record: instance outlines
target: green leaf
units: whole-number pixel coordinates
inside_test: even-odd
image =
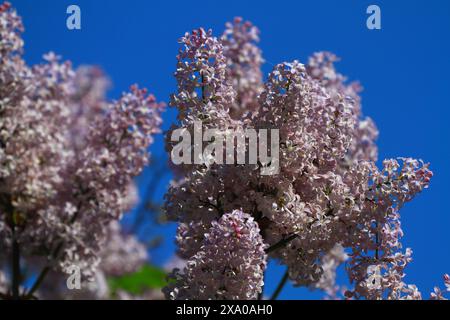
[[[150,289],[158,289],[164,287],[167,283],[166,279],[167,275],[164,270],[154,266],[146,264],[139,271],[119,277],[112,277],[108,279],[108,281],[111,291],[113,294],[118,290],[123,290],[129,293],[134,294],[142,294],[145,290]]]

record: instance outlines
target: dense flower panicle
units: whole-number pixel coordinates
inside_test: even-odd
[[[216,119],[223,117],[228,118],[228,111],[234,99],[234,92],[231,86],[226,80],[226,70],[227,66],[221,42],[216,38],[212,36],[211,30],[207,31],[200,28],[189,33],[186,33],[184,37],[179,40],[182,46],[177,57],[178,61],[177,68],[175,74],[178,84],[178,93],[173,95],[171,101],[171,105],[177,107],[178,111],[178,120],[183,124],[188,124],[192,121],[200,118],[204,120],[211,118]]]
[[[156,103],[153,96],[147,96],[144,90],[133,87],[131,93],[124,94],[122,98],[110,106],[104,118],[95,122],[88,134],[87,145],[82,151],[79,157],[81,161],[75,167],[74,179],[80,181],[88,181],[89,183],[84,185],[79,197],[88,198],[104,199],[105,207],[88,201],[83,211],[83,215],[91,216],[97,212],[97,220],[99,213],[103,212],[105,218],[118,219],[127,207],[126,195],[129,190],[130,178],[139,174],[148,161],[148,155],[147,151],[148,145],[152,143],[151,135],[155,133],[161,121],[159,117],[160,105]]]
[[[176,270],[172,276],[174,282],[164,289],[167,298],[180,300],[193,299],[256,299],[261,292],[263,284],[263,275],[266,265],[266,258],[265,249],[258,225],[251,216],[236,209],[231,213],[225,214],[217,221],[213,222],[203,241],[201,248],[192,258],[188,260],[183,271]]]
[[[276,128],[280,130],[280,142],[282,150],[282,159],[281,166],[286,172],[289,167],[293,175],[300,173],[314,163],[313,167],[324,167],[323,171],[331,171],[336,165],[337,160],[343,158],[351,142],[351,134],[354,129],[355,123],[353,115],[352,104],[339,95],[332,95],[316,81],[309,77],[304,66],[296,61],[291,64],[287,63],[277,65],[269,76],[265,89],[261,96],[262,112],[258,115],[260,120],[259,126]]]
[[[59,174],[63,177],[59,193],[49,198],[46,206],[37,210],[36,222],[40,228],[34,228],[22,233],[29,239],[23,241],[40,240],[34,242],[40,245],[48,241],[50,249],[53,243],[63,240],[61,249],[65,254],[60,256],[60,266],[64,269],[75,263],[80,264],[86,275],[92,275],[99,261],[97,253],[100,249],[105,235],[105,227],[110,221],[119,219],[124,211],[129,210],[128,196],[131,179],[139,173],[148,160],[147,147],[152,141],[150,136],[154,133],[160,122],[158,114],[160,108],[152,96],[146,96],[144,91],[133,88],[131,93],[125,94],[122,99],[113,104],[109,104],[102,117],[90,124],[82,150],[78,150],[78,143],[74,144],[72,149],[66,149],[69,154],[74,150],[66,165],[59,168]]]
[[[236,93],[236,99],[231,108],[230,113],[233,118],[240,118],[244,112],[256,112],[259,106],[258,97],[263,88],[261,66],[263,62],[261,51],[256,45],[259,40],[259,30],[248,21],[244,21],[239,17],[234,19],[233,23],[227,23],[226,28],[221,39],[223,46],[223,53],[226,58],[227,66],[227,79],[231,82]]]
[[[412,250],[408,248],[403,252],[400,239],[404,233],[401,228],[399,210],[403,205],[428,186],[432,173],[428,168],[428,164],[422,164],[416,160],[408,158],[400,158],[400,162],[393,159],[383,161],[383,169],[379,170],[375,167],[371,174],[370,188],[367,194],[366,206],[363,211],[363,215],[358,226],[351,246],[352,250],[350,262],[348,266],[350,279],[355,283],[355,290],[347,293],[347,296],[370,299],[420,299],[421,295],[414,285],[407,285],[403,281],[405,267],[411,261]]]
[[[50,199],[56,197],[57,191],[63,180],[60,174],[61,169],[66,167],[69,158],[72,154],[71,150],[66,148],[65,133],[68,127],[68,96],[71,92],[68,83],[73,76],[69,63],[59,64],[55,55],[49,54],[45,56],[47,63],[28,69],[20,59],[20,65],[25,71],[14,75],[17,88],[23,88],[20,95],[4,93],[1,112],[0,125],[1,138],[0,159],[1,166],[0,179],[0,206],[1,214],[0,218],[8,227],[0,232],[5,234],[2,241],[7,247],[10,243],[12,230],[11,225],[14,221],[22,228],[28,228],[27,224],[21,222],[27,219],[38,221],[39,210],[43,210],[48,206]],[[38,232],[35,225],[29,228],[29,232]],[[20,232],[19,238],[25,236],[26,232]]]
[[[17,14],[15,11],[11,10],[11,5],[9,2],[5,2],[0,5],[1,26],[0,33],[0,53],[2,60],[9,55],[14,55],[21,52],[23,48],[24,43],[21,37],[21,34],[24,30],[21,18]]]
[[[202,244],[204,236],[203,235],[207,233],[210,227],[211,220],[207,223],[202,221],[186,223],[180,223],[177,229],[176,240],[178,247],[177,253],[181,258],[188,259],[194,255],[200,248]],[[212,216],[218,218],[216,215]]]
[[[335,69],[336,56],[328,52],[314,53],[306,66],[297,61],[276,64],[264,85],[259,69],[262,61],[261,52],[256,46],[258,31],[249,23],[239,18],[228,24],[220,41],[213,37],[212,32],[196,31],[182,38],[183,47],[178,58],[177,72],[178,92],[172,100],[172,106],[179,110],[179,123],[172,128],[191,130],[193,121],[201,121],[204,128],[218,128],[227,135],[227,130],[239,128],[279,129],[280,171],[277,175],[261,176],[258,165],[224,165],[220,164],[186,165],[174,167],[178,178],[166,195],[165,209],[169,219],[180,223],[177,235],[180,256],[185,259],[203,259],[203,244],[208,230],[228,212],[239,209],[253,217],[259,228],[265,244],[276,249],[268,251],[271,258],[277,258],[288,267],[289,278],[296,285],[323,289],[331,296],[338,294],[332,283],[334,270],[344,257],[330,256],[339,244],[350,253],[349,273],[356,289],[347,293],[354,298],[419,298],[420,294],[414,286],[405,284],[401,281],[406,263],[410,261],[410,251],[402,252],[398,239],[401,234],[398,211],[402,205],[428,186],[432,174],[427,166],[414,159],[401,159],[402,169],[395,160],[386,160],[381,171],[375,165],[378,155],[376,143],[378,131],[372,120],[362,115],[359,83],[351,83]],[[382,269],[382,289],[377,291],[365,280]],[[214,76],[200,80],[198,72]],[[169,131],[167,149],[172,150]],[[219,91],[221,99],[210,99]],[[230,99],[223,99],[223,91]],[[213,286],[214,280],[207,284]]]
[[[173,131],[182,127],[193,135],[194,121],[201,120],[206,128],[217,128],[226,129],[230,121],[229,111],[234,102],[236,94],[231,84],[227,79],[227,61],[223,51],[223,46],[219,39],[212,36],[212,31],[200,28],[186,34],[179,40],[181,47],[177,56],[177,68],[175,74],[177,81],[177,92],[171,96],[170,106],[177,108],[179,125],[173,125],[169,130],[166,136],[171,137]],[[182,177],[185,165],[174,167],[174,173]],[[169,138],[166,149],[171,152],[174,144]]]
[[[353,135],[351,144],[344,159],[345,164],[350,165],[358,161],[377,161],[378,157],[378,149],[375,143],[377,139],[378,135],[378,130],[373,122],[370,118],[366,117],[366,118],[357,122]]]
[[[329,52],[319,52],[312,55],[309,59],[308,65],[306,67],[309,75],[320,82],[326,88],[331,95],[340,95],[352,104],[352,111],[355,122],[355,128],[352,134],[352,141],[344,161],[351,163],[362,160],[372,161],[376,161],[378,156],[378,152],[376,144],[376,140],[378,136],[378,131],[374,123],[369,117],[361,118],[361,100],[359,93],[362,89],[358,82],[354,82],[347,84],[344,76],[337,72],[334,65],[340,58]]]
[[[4,182],[1,189],[9,192],[10,201],[18,211],[26,211],[28,206],[34,206],[39,205],[55,192],[55,185],[61,181],[58,171],[60,167],[66,164],[68,153],[64,152],[65,142],[64,131],[68,126],[68,120],[67,95],[71,92],[68,83],[73,76],[73,72],[69,63],[58,64],[57,57],[49,53],[45,58],[48,63],[36,66],[32,69],[27,69],[20,61],[20,68],[24,68],[23,72],[10,77],[19,76],[16,86],[21,93],[20,95],[11,94],[5,90],[2,103],[0,124],[1,134],[1,143],[0,160],[1,164],[0,177]],[[55,122],[45,122],[46,117],[53,117]],[[5,71],[18,72],[17,68]],[[5,73],[5,78],[11,76]]]
[[[148,162],[148,148],[161,123],[162,104],[158,103],[153,96],[134,86],[117,101],[112,102],[105,100],[105,93],[109,82],[97,68],[82,67],[75,71],[69,62],[60,62],[60,58],[52,53],[44,55],[44,63],[30,67],[22,60],[21,20],[8,4],[0,6],[0,126],[0,260],[11,254],[14,240],[19,247],[24,261],[34,261],[42,256],[43,264],[63,271],[72,265],[79,265],[84,276],[93,276],[100,261],[99,253],[108,235],[108,226],[119,219],[132,203],[132,180]]]

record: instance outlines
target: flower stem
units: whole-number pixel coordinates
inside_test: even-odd
[[[25,299],[31,299],[36,291],[38,289],[45,278],[47,274],[50,270],[50,267],[46,266],[41,272],[32,287],[27,294],[26,293]]]
[[[41,272],[33,285],[26,295],[26,299],[30,299],[34,296],[33,295],[37,290],[38,289],[48,273],[50,271],[51,267],[50,265],[47,265]],[[63,244],[64,243],[60,242],[54,252],[53,252],[51,260],[54,260],[59,254],[62,248]]]
[[[283,239],[266,249],[266,253],[270,253],[284,246],[290,242],[298,237],[298,234],[293,234]]]
[[[283,277],[278,285],[276,289],[272,295],[270,300],[276,300],[283,288],[287,282],[289,274],[288,270],[287,269]]]

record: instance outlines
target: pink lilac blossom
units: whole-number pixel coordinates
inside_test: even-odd
[[[431,298],[429,299],[436,300],[449,300],[443,296],[446,292],[450,292],[450,276],[447,274],[446,273],[443,277],[444,283],[446,288],[444,291],[438,287],[434,287],[434,292],[431,293]]]
[[[0,8],[0,243],[1,259],[16,257],[20,250],[21,261],[32,261],[40,256],[47,268],[64,271],[72,265],[79,265],[84,277],[92,277],[100,261],[99,254],[108,235],[108,226],[119,219],[132,203],[132,179],[140,173],[149,160],[148,147],[153,141],[152,136],[160,130],[162,105],[145,90],[134,86],[117,101],[107,101],[104,96],[109,82],[97,68],[85,67],[73,70],[70,62],[60,62],[60,58],[52,53],[44,55],[44,63],[29,67],[22,58],[23,42],[20,35],[23,30],[22,21],[6,2]]]
[[[363,210],[363,215],[359,225],[356,229],[355,239],[350,239],[353,243],[351,247],[352,251],[350,255],[349,272],[350,279],[355,285],[354,290],[346,293],[347,297],[353,297],[371,299],[421,299],[420,294],[414,285],[408,285],[403,282],[404,269],[411,260],[412,250],[408,248],[403,252],[400,240],[403,234],[400,223],[399,211],[404,204],[409,201],[418,193],[427,187],[432,174],[428,169],[428,165],[423,165],[419,161],[408,158],[396,160],[385,160],[381,171],[376,168],[371,172],[371,181],[367,196],[366,206]],[[371,275],[367,270],[370,266],[370,270],[376,270],[379,278],[375,282],[369,279]]]
[[[338,58],[329,52],[314,53],[306,66],[297,61],[281,63],[275,66],[263,85],[260,67],[263,60],[255,44],[258,39],[258,31],[249,23],[239,18],[228,24],[224,35],[219,39],[200,28],[182,38],[176,74],[178,92],[173,95],[171,106],[178,109],[178,122],[167,135],[167,149],[170,153],[174,145],[170,140],[171,132],[178,128],[192,130],[193,121],[202,121],[204,127],[227,131],[235,128],[279,129],[280,171],[278,175],[262,176],[259,172],[259,165],[221,164],[186,165],[174,166],[177,179],[166,195],[165,209],[169,220],[179,222],[177,237],[180,257],[193,261],[200,259],[214,259],[202,251],[206,235],[226,213],[239,209],[251,216],[258,225],[269,257],[277,259],[288,267],[289,279],[297,286],[320,287],[331,292],[333,272],[344,257],[331,261],[329,255],[339,244],[349,253],[348,272],[355,289],[347,291],[347,297],[373,299],[383,298],[400,299],[420,298],[420,294],[414,286],[403,283],[404,268],[411,259],[411,251],[402,252],[399,240],[401,233],[398,213],[402,205],[428,186],[432,174],[427,165],[410,158],[384,161],[384,168],[380,171],[375,164],[378,154],[376,143],[378,132],[372,120],[362,115],[359,83],[350,83],[333,67]],[[182,299],[198,298],[198,293],[183,289]],[[201,297],[214,299],[218,297],[203,284],[202,291],[212,293]],[[186,286],[186,276],[179,277],[179,286]],[[382,284],[380,288],[370,284],[368,278]],[[209,278],[208,286],[215,288],[214,278]],[[195,269],[194,264],[186,270]],[[168,292],[176,292],[172,287]]]
[[[167,298],[179,300],[194,299],[201,300],[208,299],[245,300],[257,298],[263,285],[263,274],[266,264],[265,246],[262,239],[258,225],[251,216],[236,209],[231,213],[225,214],[217,221],[213,221],[209,230],[205,235],[200,250],[189,260],[181,273],[177,268],[171,276],[174,282],[164,289]]]
[[[261,51],[256,45],[259,41],[259,30],[248,21],[244,21],[239,17],[234,19],[233,23],[227,23],[226,28],[221,39],[223,46],[223,53],[226,59],[227,69],[227,77],[231,82],[236,93],[236,98],[230,110],[230,114],[234,118],[242,117],[242,113],[247,112],[251,112],[258,108],[258,96],[261,92],[263,88],[261,66],[263,62]]]
[[[338,267],[349,258],[341,244],[336,244],[331,250],[322,257],[321,261],[321,265],[323,272],[320,280],[316,283],[315,288],[322,290],[326,293],[328,299],[336,299],[340,293],[341,289],[336,283],[336,272]]]

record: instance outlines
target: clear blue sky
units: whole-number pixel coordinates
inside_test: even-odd
[[[30,64],[39,62],[43,53],[52,50],[75,63],[100,65],[110,77],[114,85],[110,93],[111,97],[117,97],[134,82],[147,87],[161,100],[168,101],[169,94],[175,90],[173,75],[178,46],[177,40],[184,32],[200,26],[211,28],[220,34],[225,22],[238,15],[250,20],[261,29],[261,46],[266,62],[264,73],[269,72],[272,64],[297,59],[303,61],[313,52],[321,50],[332,51],[342,58],[337,68],[351,79],[360,81],[365,89],[362,95],[364,113],[374,119],[380,131],[379,145],[381,158],[401,156],[419,157],[430,163],[435,174],[430,188],[403,209],[404,244],[413,248],[414,260],[407,269],[407,281],[416,283],[427,298],[435,284],[442,285],[442,274],[450,271],[450,236],[449,194],[450,168],[449,153],[450,81],[450,2],[445,0],[392,1],[336,0],[292,1],[158,1],[129,0],[125,1],[101,0],[10,0],[23,18],[25,24],[26,58]],[[173,240],[174,225],[158,231],[165,233],[164,245],[153,253],[154,262],[161,263],[174,251]],[[371,4],[380,5],[382,14],[382,30],[370,31],[365,27],[366,7]],[[71,4],[78,4],[82,11],[82,31],[70,31],[66,29],[66,7]],[[317,293],[287,287],[279,297],[289,299],[318,297]],[[276,265],[269,274],[267,292],[272,291],[284,270]],[[165,116],[165,129],[174,120],[174,111],[169,111]],[[149,173],[139,179],[142,193],[149,179]],[[160,139],[153,149],[162,154]],[[159,186],[157,197],[162,197],[164,189]]]

